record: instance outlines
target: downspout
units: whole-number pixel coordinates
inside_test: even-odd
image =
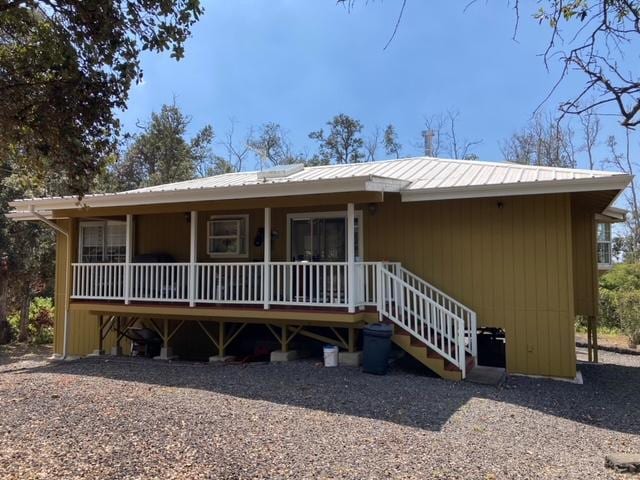
[[[67,359],[68,353],[68,328],[69,306],[69,293],[68,288],[70,276],[71,254],[71,241],[69,233],[63,229],[58,225],[45,217],[35,210],[34,206],[32,204],[29,208],[30,212],[37,218],[52,229],[65,236],[66,240],[66,246],[65,285],[64,289],[65,295],[63,330],[63,345],[62,360]]]

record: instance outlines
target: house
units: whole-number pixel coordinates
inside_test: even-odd
[[[596,223],[632,179],[619,173],[422,157],[359,164],[306,167],[291,164],[261,172],[240,172],[112,194],[24,199],[12,202],[14,220],[42,220],[57,230],[55,352],[67,356],[121,349],[129,329],[142,324],[162,337],[161,359],[187,354],[196,345],[207,345],[215,359],[224,359],[236,342],[247,341],[246,332],[267,332],[279,345],[271,354],[272,361],[295,358],[294,341],[304,337],[340,346],[342,361],[357,363],[360,330],[368,323],[382,321],[394,324],[394,342],[441,377],[462,380],[478,359],[477,328],[490,326],[505,332],[506,368],[511,373],[573,378],[576,374],[574,323],[577,315],[597,317],[598,276]]]

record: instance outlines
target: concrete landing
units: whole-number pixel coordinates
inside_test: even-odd
[[[209,362],[212,363],[216,363],[233,361],[236,358],[232,356],[213,356],[209,357]]]
[[[470,382],[484,385],[499,386],[503,383],[506,377],[506,372],[504,368],[484,366],[475,366],[467,375],[465,379]]]
[[[280,350],[271,352],[270,359],[271,362],[285,362],[297,359],[299,358],[298,352],[294,350],[284,352]]]
[[[362,351],[358,351],[356,352],[339,352],[338,359],[338,364],[341,366],[348,366],[359,367],[362,362]]]

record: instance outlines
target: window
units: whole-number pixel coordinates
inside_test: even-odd
[[[120,263],[126,261],[126,225],[124,222],[106,221],[98,221],[96,222],[84,222],[80,224],[79,235],[79,258],[81,263]]]
[[[288,257],[293,261],[346,261],[347,253],[347,231],[346,212],[314,212],[316,213],[288,214]],[[362,240],[360,227],[362,219],[362,211],[356,211],[354,222],[354,245],[356,258],[360,257],[360,245]]]
[[[598,264],[604,266],[611,265],[612,261],[611,240],[611,224],[607,223],[599,223],[597,226],[597,250]]]
[[[210,257],[244,257],[248,256],[247,236],[248,226],[248,214],[241,216],[213,216],[208,223],[207,234],[207,252]]]

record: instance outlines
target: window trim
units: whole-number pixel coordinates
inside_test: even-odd
[[[346,211],[323,211],[296,213],[291,213],[287,214],[286,219],[287,236],[286,243],[286,256],[288,262],[291,258],[291,221],[294,220],[337,218],[344,218],[347,222],[348,212]],[[364,246],[363,235],[364,231],[363,224],[363,210],[359,209],[354,211],[354,218],[358,220],[358,255],[356,257],[356,261],[364,261]],[[345,251],[347,256],[348,258],[348,252]],[[345,237],[345,244],[347,240]]]
[[[250,253],[249,236],[250,229],[249,214],[229,214],[225,215],[211,215],[207,221],[206,240],[206,247],[207,255],[211,258],[248,258]],[[238,238],[238,248],[240,248],[241,232],[241,220],[244,220],[245,224],[245,252],[232,252],[228,253],[214,252],[210,251],[210,240],[214,238]],[[239,227],[237,236],[221,235],[211,235],[211,231],[210,224],[218,220],[237,220]]]
[[[596,253],[598,264],[598,270],[606,270],[611,268],[613,264],[612,239],[612,231],[611,224],[607,222],[598,222],[596,229]],[[609,262],[600,262],[599,247],[602,243],[602,245],[607,245],[608,256],[609,258]],[[605,228],[608,228],[608,240],[600,240],[599,235],[599,229],[601,225]]]
[[[110,225],[125,225],[126,229],[126,222],[118,220],[93,220],[89,221],[82,221],[78,223],[78,246],[77,257],[78,263],[113,263],[106,261],[107,239],[108,235],[107,230]],[[102,262],[83,262],[83,256],[82,252],[84,244],[84,227],[90,227],[93,226],[103,226],[102,251]],[[112,262],[115,263],[126,263],[124,262]],[[124,245],[126,248],[126,239]]]

